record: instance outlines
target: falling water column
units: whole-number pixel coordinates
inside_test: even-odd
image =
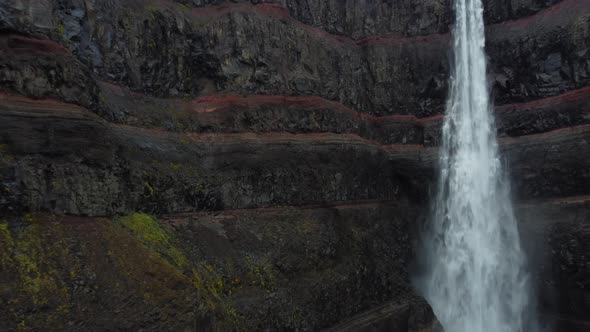
[[[524,331],[525,315],[530,299],[528,280],[524,266],[524,259],[510,199],[509,189],[499,157],[486,77],[486,65],[484,47],[485,41],[482,0],[455,0],[456,21],[453,33],[454,63],[446,114],[443,129],[438,190],[434,203],[432,221],[426,239],[426,253],[429,268],[426,276],[418,281],[418,285],[447,332],[511,332]]]

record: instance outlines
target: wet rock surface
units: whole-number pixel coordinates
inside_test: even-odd
[[[588,329],[587,313],[590,308],[587,301],[588,297],[587,284],[589,271],[587,262],[588,251],[587,247],[589,232],[589,205],[590,201],[588,196],[579,196],[565,199],[557,199],[533,201],[517,206],[516,213],[521,223],[521,233],[524,238],[525,248],[529,253],[531,269],[534,273],[534,281],[538,286],[537,296],[541,305],[545,310],[541,320],[548,329],[559,331],[584,331]]]
[[[429,331],[435,320],[430,309],[411,288],[409,270],[417,228],[426,213],[435,172],[448,73],[450,9],[449,1],[212,1],[69,0],[7,1],[0,3],[0,245],[1,249],[0,329],[179,330],[361,330]],[[540,245],[532,249],[543,317],[559,331],[587,331],[586,256],[587,204],[582,202],[590,187],[590,50],[590,7],[587,1],[486,0],[487,44],[501,151],[510,171],[515,197],[520,201],[537,200],[518,207],[525,243]]]

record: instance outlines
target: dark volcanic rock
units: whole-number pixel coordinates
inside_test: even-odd
[[[516,197],[520,199],[563,197],[588,194],[590,186],[590,146],[589,142],[590,132],[590,125],[570,127],[539,134],[516,137],[499,138],[500,152],[506,164],[512,184],[512,189]],[[389,156],[398,171],[412,181],[414,187],[421,188],[419,196],[428,197],[428,185],[433,179],[434,170],[437,165],[437,148],[408,147],[389,150]]]
[[[200,96],[229,91],[245,94],[279,94],[314,95],[343,103],[360,111],[380,115],[394,113],[424,115],[441,113],[446,92],[448,33],[409,38],[378,36],[357,40],[329,33],[296,20],[284,9],[274,5],[230,4],[220,7],[187,8],[164,1],[148,4],[130,1],[124,5],[120,3],[100,3],[90,6],[70,6],[66,9],[55,8],[57,17],[62,17],[62,21],[75,16],[81,25],[80,33],[72,35],[59,24],[43,33],[50,37],[58,38],[101,78],[158,96]],[[550,96],[588,84],[588,3],[571,0],[566,0],[533,16],[490,26],[488,36],[488,46],[493,72],[497,82],[496,99],[503,102],[528,100]],[[12,29],[26,31],[41,31],[23,19],[4,23]]]
[[[590,309],[588,282],[590,278],[590,263],[588,243],[590,236],[589,229],[590,211],[589,198],[584,196],[539,201],[534,201],[518,205],[516,210],[524,240],[525,245],[531,259],[530,267],[534,273],[542,315],[542,321],[555,331],[587,331],[589,326],[587,319],[587,314]]]
[[[322,28],[330,33],[349,36],[356,39],[374,35],[384,35],[411,36],[448,32],[452,14],[450,0],[411,1],[413,0],[383,1],[372,0],[360,2],[355,0],[238,0],[229,1],[221,0],[173,0],[178,3],[200,7],[227,4],[238,2],[255,4],[264,3],[276,4],[286,8],[291,16],[304,23]],[[494,0],[483,0],[486,8],[484,13],[487,23],[496,23],[533,14],[561,0],[512,0],[508,1]]]
[[[67,102],[72,102],[91,107],[98,103],[98,88],[89,70],[78,61],[66,48],[52,41],[32,38],[14,34],[0,32],[0,88],[5,91],[11,91],[33,97],[57,97]]]
[[[315,330],[332,327],[337,330],[382,329],[401,331],[424,331],[434,327],[431,309],[410,288],[408,271],[416,226],[423,218],[434,178],[449,68],[450,1],[223,0],[84,0],[9,0],[0,2],[0,244],[0,329],[99,330]],[[557,331],[587,331],[587,203],[579,203],[590,187],[590,2],[574,0],[485,0],[490,83],[493,87],[500,145],[518,199],[555,198],[561,205],[547,201],[519,208],[523,233],[535,256],[534,263],[544,317],[553,317]],[[161,216],[159,222],[134,210]]]
[[[166,216],[158,223],[146,215],[136,214],[115,220],[41,215],[29,215],[24,219],[10,218],[0,223],[0,263],[6,273],[0,274],[0,300],[4,305],[0,306],[0,330],[16,331],[18,327],[55,330],[76,329],[168,331],[189,330],[260,330],[297,329],[304,331],[316,331],[392,298],[401,306],[400,315],[419,318],[426,305],[417,300],[407,282],[411,248],[407,240],[418,211],[414,206],[390,203],[310,208],[280,208]],[[410,309],[406,304],[407,300],[413,302]]]
[[[12,157],[5,174],[14,174],[12,182],[20,189],[9,197],[16,199],[14,206],[23,206],[25,211],[48,210],[57,213],[101,215],[141,210],[156,213],[168,213],[207,209],[262,207],[280,204],[298,204],[340,201],[409,199],[413,201],[424,201],[436,164],[436,149],[415,145],[381,145],[353,134],[311,133],[304,134],[278,133],[240,133],[182,134],[109,124],[82,108],[57,102],[31,100],[13,96],[4,96],[2,110],[2,142]],[[588,124],[539,134],[501,140],[502,151],[508,160],[516,194],[521,197],[544,197],[586,194],[590,186]]]
[[[329,332],[360,332],[383,331],[401,331],[424,332],[438,332],[440,324],[437,321],[432,311],[423,299],[412,303],[401,304],[397,303],[387,303],[383,305],[364,312],[324,331]]]
[[[246,134],[206,135],[176,134],[130,127],[109,125],[87,110],[71,105],[48,101],[34,101],[12,96],[4,96],[0,112],[1,142],[11,157],[5,172],[11,176],[16,191],[10,194],[14,202],[8,205],[14,210],[21,211],[47,210],[57,213],[93,215],[107,215],[137,210],[155,213],[168,213],[208,209],[261,207],[270,205],[316,203],[335,201],[390,200],[402,197],[407,189],[404,180],[398,177],[387,160],[386,152],[376,144],[351,135],[318,134],[304,135],[288,134],[262,135]]]

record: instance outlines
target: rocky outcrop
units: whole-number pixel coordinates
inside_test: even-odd
[[[27,96],[36,97],[55,97],[67,102],[76,103],[88,106],[97,104],[98,90],[90,70],[79,62],[68,50],[58,43],[44,39],[33,38],[17,34],[0,32],[0,45],[2,52],[0,59],[0,71],[1,77],[0,86],[5,91],[10,91]]]
[[[11,29],[49,34],[69,47],[87,65],[103,79],[158,96],[199,96],[223,93],[313,95],[340,102],[359,111],[378,115],[391,114],[413,114],[422,116],[442,113],[448,73],[448,33],[406,38],[375,36],[359,40],[326,32],[297,20],[280,6],[267,4],[228,4],[218,8],[192,9],[164,1],[149,3],[129,1],[125,5],[102,3],[85,6],[71,4],[67,10],[55,7],[56,25],[49,29],[23,24],[27,20],[9,20],[4,24]],[[488,37],[492,68],[498,87],[495,99],[502,102],[527,100],[551,96],[586,85],[589,77],[587,70],[588,52],[588,4],[582,1],[566,0],[533,16],[490,26]]]
[[[20,210],[49,210],[56,213],[102,215],[140,210],[156,213],[168,213],[207,209],[263,207],[280,204],[303,204],[342,201],[410,199],[423,202],[436,165],[436,149],[417,144],[383,144],[351,132],[337,133],[286,133],[282,132],[242,133],[174,133],[125,125],[111,125],[89,111],[77,106],[46,100],[37,101],[5,94],[1,108],[3,143],[11,159],[5,169],[12,177],[12,194],[5,206]],[[584,194],[590,183],[588,149],[585,143],[590,134],[588,124],[534,135],[501,139],[501,148],[510,164],[515,192],[522,197],[545,197]],[[300,162],[295,168],[292,164],[293,157]],[[86,132],[83,137],[71,134]],[[394,133],[400,128],[393,126]]]
[[[433,314],[429,308],[425,310],[414,310],[416,305],[420,308],[425,307],[423,303],[409,303],[401,304],[393,302],[385,304],[362,313],[326,330],[332,332],[348,332],[357,331],[361,332],[380,331],[405,331],[434,332],[440,330],[440,325],[432,316]]]
[[[567,198],[530,201],[517,207],[516,213],[521,223],[521,232],[525,239],[524,243],[529,254],[531,269],[534,273],[538,291],[537,295],[546,314],[542,320],[548,329],[559,331],[586,331],[590,325],[587,320],[588,304],[588,278],[590,270],[588,268],[588,241],[590,234],[588,230],[589,205],[590,201],[587,195]]]
[[[369,200],[391,200],[401,195],[403,184],[387,163],[386,152],[376,144],[353,135],[315,134],[306,135],[284,134],[177,134],[131,127],[109,125],[90,112],[79,107],[47,101],[20,101],[18,97],[4,96],[2,116],[3,141],[11,158],[6,174],[13,175],[14,201],[6,204],[13,208],[21,206],[26,210],[49,210],[56,213],[94,215],[107,215],[139,210],[155,213],[167,213],[206,209],[210,210],[258,207],[273,205]],[[294,167],[292,158],[299,160],[300,164]]]
[[[176,330],[191,329],[298,330],[380,328],[420,332],[435,326],[431,310],[411,289],[408,272],[416,228],[424,216],[434,178],[448,73],[449,1],[132,1],[10,1],[0,4],[0,237],[2,273],[0,329],[113,329]],[[544,317],[553,317],[557,331],[583,331],[587,326],[584,278],[587,203],[580,203],[590,187],[590,98],[589,3],[585,1],[487,0],[488,50],[501,151],[510,171],[515,197],[524,204],[518,209],[527,244],[544,243],[532,248]]]
[[[238,2],[255,4],[266,3],[276,4],[288,10],[290,16],[306,24],[321,28],[333,34],[344,35],[356,39],[374,35],[387,35],[408,36],[423,35],[448,32],[452,18],[451,1],[445,0],[416,2],[408,0],[396,1],[365,1],[361,3],[350,0],[345,1],[331,0],[327,1],[317,0],[244,0],[231,2]],[[533,14],[551,5],[558,3],[560,0],[541,1],[537,0],[519,0],[505,1],[489,0],[484,2],[486,6],[485,18],[488,23],[496,23]],[[189,6],[202,7],[214,5],[221,7],[230,3],[229,1],[217,0],[175,0],[175,2]]]
[[[3,268],[0,290],[2,301],[0,326],[1,330],[32,329],[94,329],[123,330],[140,328],[148,331],[205,330],[264,330],[286,329],[317,330],[379,303],[395,299],[403,309],[400,314],[406,316],[406,324],[416,326],[433,317],[419,310],[411,310],[411,320],[404,301],[414,301],[413,308],[421,308],[407,283],[409,262],[412,258],[408,235],[418,211],[412,205],[384,202],[346,206],[256,209],[164,216],[157,221],[146,215],[136,214],[118,218],[57,217],[37,214],[5,220],[0,225],[1,264]]]

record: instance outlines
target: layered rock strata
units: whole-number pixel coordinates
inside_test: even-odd
[[[450,4],[446,1],[399,2],[279,1],[43,1],[8,1],[0,4],[0,244],[2,248],[1,329],[110,329],[119,330],[246,329],[353,330],[364,325],[412,332],[434,328],[432,312],[413,291],[409,281],[416,229],[425,216],[435,170],[448,71]],[[510,171],[515,197],[523,202],[518,211],[533,260],[544,317],[550,317],[557,331],[586,330],[588,306],[585,299],[587,199],[590,182],[590,2],[515,0],[509,2],[487,1],[488,49],[501,150]]]

